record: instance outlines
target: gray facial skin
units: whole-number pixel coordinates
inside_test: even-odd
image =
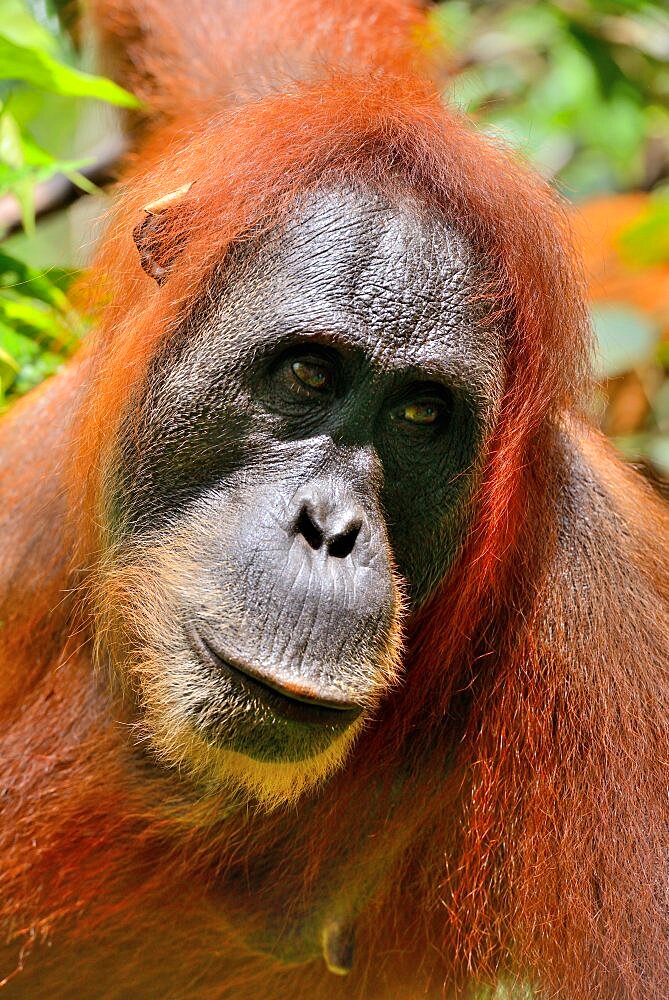
[[[154,362],[138,425],[127,423],[114,490],[115,532],[129,550],[159,536],[189,533],[189,561],[197,567],[177,610],[182,635],[174,641],[174,651],[188,661],[192,687],[188,710],[204,738],[260,760],[298,760],[321,751],[361,713],[377,704],[388,685],[388,660],[404,592],[412,607],[426,599],[452,563],[464,529],[482,446],[496,418],[502,391],[502,345],[495,325],[482,322],[481,276],[469,246],[452,228],[407,201],[392,207],[370,192],[328,190],[311,196],[282,228],[232,251],[210,293]]]

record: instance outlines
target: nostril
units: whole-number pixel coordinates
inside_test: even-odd
[[[327,546],[329,555],[336,558],[345,558],[350,555],[355,545],[361,527],[360,523],[356,523],[347,530],[336,535],[328,541]]]
[[[312,549],[317,550],[321,548],[324,538],[322,531],[314,522],[305,504],[302,508],[295,526],[296,533],[302,535]]]
[[[301,536],[313,551],[325,550],[323,554],[335,558],[344,559],[352,553],[365,520],[364,514],[360,507],[352,503],[339,501],[337,496],[321,496],[312,492],[309,496],[299,497],[297,501],[297,516],[288,530],[292,534]]]

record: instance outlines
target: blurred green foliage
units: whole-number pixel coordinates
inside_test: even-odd
[[[603,426],[629,457],[650,461],[662,474],[669,474],[669,7],[666,0],[484,0],[449,0],[436,6],[431,18],[450,65],[444,97],[475,119],[482,129],[515,148],[577,206],[603,194],[642,191],[651,195],[633,220],[615,236],[615,246],[608,246],[608,235],[600,231],[602,259],[609,254],[608,269],[597,269],[592,316],[598,351],[597,370],[605,388],[598,405]],[[648,279],[664,286],[665,312],[658,307],[658,295],[649,295],[640,272],[654,268]],[[611,294],[609,301],[601,301],[600,287]],[[611,201],[612,224],[618,208]]]
[[[33,3],[36,13],[41,10],[47,24],[40,23],[22,0],[0,0],[0,195],[10,193],[17,198],[22,208],[24,227],[32,233],[34,226],[33,185],[61,171],[86,188],[88,184],[77,171],[86,161],[63,161],[37,141],[30,125],[45,111],[49,114],[54,108],[47,102],[47,95],[58,95],[67,107],[68,99],[91,98],[123,106],[136,106],[137,102],[130,94],[110,81],[81,71],[70,64],[77,57],[65,34],[57,30],[57,21],[47,17],[47,8]]]
[[[439,5],[432,17],[446,49],[452,56],[453,79],[447,90],[447,98],[480,121],[484,127],[517,147],[573,199],[604,191],[648,187],[666,177],[669,164],[669,11],[665,1],[631,0],[558,0],[554,2],[449,0]]]
[[[62,158],[60,133],[74,127],[82,97],[128,107],[137,103],[129,93],[106,79],[84,72],[77,65],[78,58],[66,34],[60,31],[54,8],[44,2],[25,3],[21,0],[0,0],[0,196],[12,196],[19,204],[26,234],[35,234],[34,186],[60,172],[87,191],[95,189],[78,171],[87,163],[85,158]],[[85,325],[70,302],[66,293],[74,274],[56,267],[43,274],[31,265],[29,252],[24,260],[8,253],[0,253],[0,408],[7,398],[22,394],[52,372],[74,351]],[[40,133],[46,134],[49,145],[42,143]]]
[[[58,369],[64,360],[78,345],[85,324],[70,304],[66,293],[73,276],[72,272],[53,269],[46,275],[10,255],[0,251],[0,405],[7,394],[21,395]]]
[[[520,150],[569,199],[586,207],[592,198],[610,193],[647,192],[650,196],[616,236],[616,267],[627,268],[626,280],[593,303],[593,324],[599,347],[598,365],[605,391],[599,404],[604,427],[628,454],[649,459],[662,471],[669,474],[669,326],[658,313],[656,296],[634,291],[634,277],[646,275],[651,284],[666,281],[669,304],[669,8],[664,0],[449,0],[435,6],[430,17],[449,71],[444,97],[473,117],[482,129]],[[34,186],[60,170],[87,190],[91,185],[79,173],[86,161],[73,137],[81,133],[82,110],[93,99],[122,106],[135,104],[133,97],[112,83],[90,73],[59,24],[58,12],[65,0],[0,0],[0,199],[10,193],[19,203],[26,233],[34,234]],[[36,238],[13,237],[0,255],[0,405],[26,391],[56,369],[74,350],[87,326],[68,299],[70,248],[57,221],[40,225]],[[85,241],[80,225],[74,236],[78,247]]]

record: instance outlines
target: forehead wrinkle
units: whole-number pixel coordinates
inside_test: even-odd
[[[363,269],[356,290],[359,302],[369,310],[376,311],[391,327],[400,342],[414,349],[427,348],[430,342],[440,339],[440,331],[455,330],[465,319],[465,288],[469,277],[466,266],[456,259],[450,234],[439,233],[434,225],[424,226],[416,225],[416,220],[403,215],[391,220],[380,240],[378,261],[370,261]],[[443,252],[437,253],[437,245]]]
[[[467,301],[474,291],[476,271],[469,249],[461,236],[440,221],[418,217],[415,211],[396,209],[346,194],[339,200],[328,194],[323,205],[316,199],[305,214],[297,217],[284,231],[288,241],[279,245],[271,269],[282,296],[273,296],[281,323],[295,322],[301,334],[313,326],[315,332],[351,339],[372,357],[430,353],[435,369],[442,354],[466,347],[465,353],[479,354],[483,346],[482,330],[476,329],[480,311]]]
[[[241,361],[238,327],[241,320],[245,327],[243,356],[247,357],[282,340],[329,338],[351,347],[377,363],[379,370],[425,369],[450,382],[482,386],[503,381],[502,331],[483,321],[483,304],[473,302],[480,267],[465,238],[450,225],[407,203],[398,207],[385,204],[376,196],[346,190],[322,192],[297,209],[288,223],[274,230],[232,267],[209,324],[203,315],[197,324],[201,336],[211,335],[213,356],[234,366]]]

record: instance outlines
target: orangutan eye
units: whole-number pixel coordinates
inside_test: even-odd
[[[399,412],[398,415],[401,420],[414,424],[424,426],[434,425],[439,421],[441,414],[441,407],[434,401],[420,401],[406,404]]]
[[[324,394],[332,388],[333,378],[331,370],[326,366],[313,361],[305,360],[294,360],[291,365],[291,371],[297,386],[298,391],[305,389]]]
[[[438,432],[446,426],[453,410],[453,396],[447,387],[436,383],[419,383],[407,387],[404,396],[396,401],[390,412],[390,416],[397,430],[419,433]]]

